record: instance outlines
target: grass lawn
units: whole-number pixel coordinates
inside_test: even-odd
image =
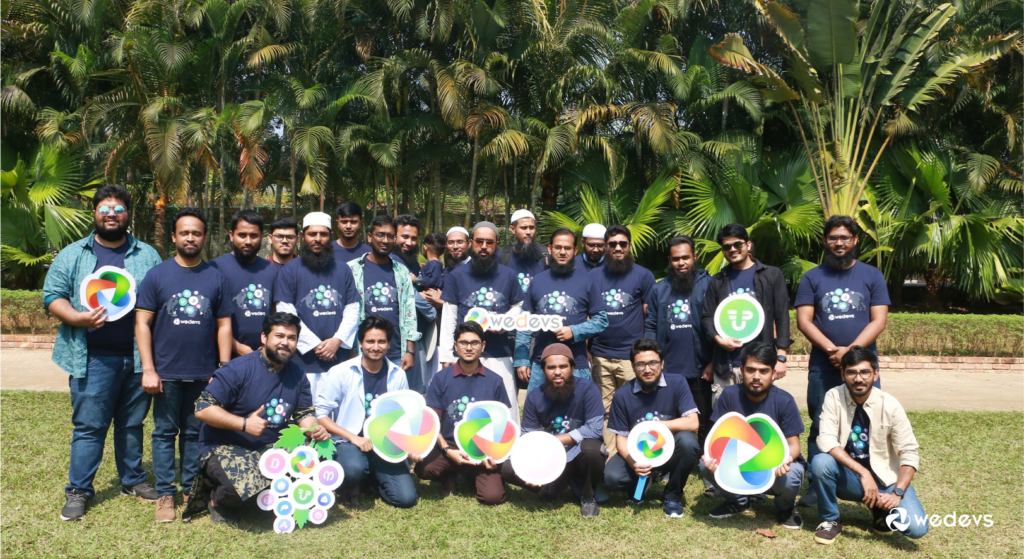
[[[240,527],[213,525],[205,513],[190,524],[154,524],[153,505],[117,495],[119,490],[110,439],[96,482],[97,495],[82,522],[60,522],[71,432],[69,396],[65,393],[4,391],[0,393],[0,436],[3,440],[0,530],[0,552],[6,557],[273,557],[282,552],[309,557],[681,557],[715,555],[727,557],[897,557],[913,551],[923,557],[1020,556],[1022,552],[1022,511],[1024,507],[1024,447],[1021,436],[1023,413],[921,412],[909,414],[922,448],[922,470],[914,480],[927,514],[992,514],[993,527],[938,527],[916,542],[897,535],[881,539],[869,533],[870,511],[854,503],[841,503],[846,529],[831,549],[813,543],[812,532],[818,521],[816,510],[802,509],[806,528],[794,532],[777,527],[771,502],[754,505],[754,511],[725,521],[711,521],[706,514],[719,501],[701,497],[702,482],[691,476],[686,488],[685,519],[664,518],[659,498],[651,499],[637,508],[626,506],[621,494],[603,507],[599,519],[583,520],[568,490],[563,503],[545,506],[535,495],[510,487],[509,503],[493,509],[478,505],[466,488],[442,503],[434,486],[420,481],[420,503],[411,510],[397,510],[364,493],[361,508],[334,507],[326,523],[279,537],[271,529],[272,514],[255,509],[246,513]],[[771,540],[753,533],[759,526],[777,531],[778,537]],[[147,420],[146,468],[152,468],[149,460],[151,421]],[[651,494],[658,498],[661,487],[654,487]]]

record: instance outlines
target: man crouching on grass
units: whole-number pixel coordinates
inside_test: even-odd
[[[206,504],[215,523],[232,523],[238,519],[238,507],[268,487],[270,482],[259,471],[259,458],[278,440],[281,429],[295,421],[304,429],[314,428],[309,435],[316,441],[328,440],[329,433],[316,423],[310,386],[306,374],[291,360],[296,350],[300,326],[298,316],[278,311],[264,319],[261,337],[262,349],[233,360],[218,370],[195,403],[195,417],[202,422],[199,438],[200,465],[182,521],[186,522]],[[265,413],[268,405],[283,408],[282,413],[271,415]]]

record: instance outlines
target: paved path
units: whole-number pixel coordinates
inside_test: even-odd
[[[983,373],[967,373],[952,371],[924,370],[882,372],[882,385],[885,390],[896,396],[907,409],[916,410],[970,411],[1024,411],[1024,374],[1018,371]],[[48,350],[4,349],[0,354],[0,389],[44,390],[69,391],[68,375],[53,363]],[[806,408],[806,372],[796,370],[779,382],[779,386],[793,394],[801,408]]]

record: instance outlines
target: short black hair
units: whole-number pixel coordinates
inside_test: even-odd
[[[757,361],[774,369],[777,362],[777,352],[773,345],[763,342],[755,342],[742,349],[740,362],[744,366],[748,358],[752,358]]]
[[[378,315],[368,315],[360,324],[357,330],[357,341],[362,342],[366,334],[369,330],[376,329],[383,330],[389,343],[392,338],[394,330],[394,326],[384,318]]]
[[[297,336],[301,331],[301,322],[298,316],[290,313],[282,312],[276,312],[264,317],[262,328],[263,334],[269,336],[274,326],[286,326],[295,327]]]
[[[611,226],[607,228],[604,237],[605,243],[612,237],[616,235],[625,235],[628,241],[631,243],[632,237],[630,230],[625,226],[616,224]]]
[[[444,254],[446,247],[446,238],[442,233],[434,232],[426,235],[423,239],[422,243],[424,247],[428,247],[431,251],[439,257]]]
[[[692,252],[696,255],[696,250],[695,243],[692,238],[688,236],[683,236],[681,235],[672,237],[668,242],[668,247],[670,251],[674,247],[682,244],[686,244],[690,246]]]
[[[471,333],[477,335],[482,342],[484,338],[484,332],[480,324],[473,322],[467,322],[458,323],[455,329],[453,339],[457,341],[463,333]]]
[[[204,234],[207,232],[208,227],[207,220],[203,213],[199,209],[192,207],[182,207],[175,215],[171,224],[171,231],[176,233],[176,225],[179,220],[184,217],[194,217],[200,220],[203,224]]]
[[[860,233],[860,229],[857,223],[852,217],[844,215],[833,215],[825,223],[823,231],[823,237],[827,237],[831,232],[833,230],[839,227],[846,227],[854,237],[858,237]]]
[[[418,232],[421,228],[421,223],[419,219],[412,215],[408,214],[401,214],[394,220],[394,224],[396,228],[400,226],[412,226],[416,228]]]
[[[297,235],[299,232],[298,224],[295,219],[288,217],[283,217],[278,219],[277,219],[271,223],[269,230],[272,234],[275,230],[282,229],[292,229]]]
[[[724,226],[719,232],[717,237],[717,241],[720,245],[727,237],[732,237],[740,239],[744,241],[749,241],[749,236],[745,227],[738,223],[732,223]]]
[[[630,350],[630,361],[633,361],[638,353],[646,351],[652,351],[656,352],[662,361],[664,358],[664,352],[660,345],[656,340],[649,338],[639,338],[632,346]]]
[[[363,209],[358,204],[351,202],[344,202],[337,207],[336,214],[336,218],[347,217],[357,217],[362,219],[363,215]]]
[[[233,232],[236,230],[238,224],[243,221],[256,226],[262,231],[264,224],[264,219],[258,212],[251,210],[242,210],[235,213],[230,222],[230,231]]]
[[[367,227],[367,232],[371,233],[377,228],[389,225],[397,231],[394,220],[389,216],[385,214],[381,214],[374,217],[369,223]]]
[[[118,185],[109,184],[99,188],[95,193],[93,199],[93,209],[95,210],[102,201],[108,198],[114,198],[121,202],[129,212],[131,209],[131,200],[129,192],[125,188]]]
[[[864,361],[869,362],[873,370],[878,370],[879,366],[877,356],[871,351],[859,345],[855,345],[850,347],[841,360],[841,367],[843,371],[848,367]]]
[[[563,235],[571,235],[573,239],[573,244],[575,245],[578,239],[576,233],[570,229],[566,228],[558,228],[551,234],[550,238],[549,245],[553,245],[554,239],[555,237]]]

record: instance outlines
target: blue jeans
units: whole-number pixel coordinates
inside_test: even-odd
[[[859,475],[849,469],[842,466],[829,454],[818,454],[811,463],[811,470],[813,474],[812,484],[817,492],[817,504],[819,515],[823,521],[839,521],[838,499],[860,502],[864,496],[864,492]],[[912,485],[907,487],[905,494],[899,505],[907,514],[908,527],[899,531],[909,538],[916,539],[923,537],[928,531],[928,524],[923,507],[916,495],[916,492]],[[895,488],[895,484],[886,487],[879,486],[878,491],[882,493],[892,493]]]
[[[334,459],[341,464],[344,474],[343,489],[350,489],[356,487],[372,473],[374,482],[383,500],[393,506],[400,508],[412,508],[417,502],[416,485],[411,475],[408,462],[393,463],[383,460],[372,451],[364,453],[353,444],[345,440],[337,441],[337,451]]]
[[[808,414],[811,421],[808,437],[808,462],[810,463],[819,452],[816,440],[819,433],[819,422],[825,395],[831,389],[844,384],[840,371],[836,368],[828,371],[809,370],[808,374],[807,397]],[[880,389],[880,376],[873,386]],[[840,440],[844,440],[845,434],[841,434]],[[813,472],[810,472],[809,478],[813,478]]]
[[[775,496],[775,508],[782,511],[791,510],[795,505],[796,498],[803,481],[806,465],[801,461],[794,461],[790,467],[790,471],[784,476],[776,477],[774,483],[767,493]],[[700,465],[701,474],[706,483],[716,488],[727,502],[733,502],[745,506],[749,501],[749,496],[743,495],[735,495],[722,490],[718,485],[712,472],[707,469],[702,461]]]
[[[140,374],[134,372],[134,356],[96,356],[88,358],[87,371],[85,378],[69,378],[72,409],[73,434],[71,444],[67,491],[74,489],[85,491],[90,498],[94,496],[93,482],[102,458],[108,429],[113,421],[115,462],[120,482],[124,486],[131,486],[146,481],[146,474],[142,466],[143,444],[143,421],[149,411],[151,397],[142,390]]]
[[[162,391],[154,396],[153,412],[154,422],[152,449],[157,496],[173,496],[178,492],[174,484],[176,476],[175,460],[176,442],[179,455],[179,465],[181,486],[184,493],[189,491],[199,470],[198,440],[201,423],[194,415],[195,401],[207,387],[207,381],[196,381],[189,382],[163,380]]]
[[[533,362],[531,364],[531,373],[527,390],[528,394],[537,388],[543,385],[546,379],[545,375],[539,363]],[[573,375],[577,378],[583,378],[591,381],[591,371],[589,367],[587,368],[578,368],[573,370]]]

